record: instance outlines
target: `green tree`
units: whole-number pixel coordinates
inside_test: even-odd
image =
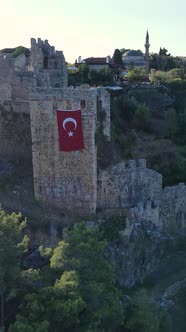
[[[114,74],[112,70],[109,68],[104,68],[98,71],[94,70],[89,71],[88,78],[90,84],[98,86],[99,85],[109,85],[113,83],[113,78]]]
[[[124,311],[121,299],[120,293],[115,285],[113,266],[105,259],[104,254],[107,243],[103,238],[102,232],[96,227],[88,228],[83,224],[78,224],[71,230],[65,231],[64,240],[59,242],[58,246],[53,250],[45,250],[41,248],[42,254],[51,254],[50,268],[53,273],[53,284],[37,291],[26,296],[24,305],[20,309],[20,313],[17,317],[15,324],[10,329],[11,332],[16,332],[20,331],[20,325],[26,331],[27,327],[29,332],[36,331],[40,332],[45,324],[46,332],[75,331],[90,332],[103,331],[112,332],[121,325],[124,317]]]
[[[79,323],[79,315],[85,307],[85,304],[80,295],[79,279],[77,273],[74,271],[67,271],[62,274],[60,278],[56,280],[54,286],[45,287],[41,289],[36,293],[28,294],[25,298],[25,303],[21,307],[21,314],[17,316],[16,322],[10,328],[10,332],[31,331],[45,332],[49,331],[53,332],[68,331],[78,331]]]
[[[28,237],[26,236],[23,237],[22,232],[26,225],[26,221],[22,219],[22,215],[14,213],[10,214],[6,214],[4,210],[0,210],[0,286],[1,308],[1,328],[3,332],[5,330],[5,326],[6,314],[4,306],[6,296],[15,296],[16,290],[19,285],[19,281],[21,276],[20,260],[20,256],[27,248],[28,241]]]
[[[130,49],[128,49],[122,48],[121,50],[120,48],[120,53],[121,51],[122,55],[126,53],[128,51],[130,51]]]
[[[183,73],[182,72],[180,68],[175,68],[168,71],[163,71],[157,70],[159,71],[152,70],[150,76],[150,78],[151,82],[155,82],[163,84],[176,81],[180,81],[182,78]]]
[[[173,107],[168,110],[168,124],[169,134],[172,139],[173,139],[177,131],[177,116],[175,108],[174,109]]]
[[[26,48],[22,46],[18,46],[18,48],[17,46],[12,54],[14,58],[15,57],[16,57],[20,55],[21,54],[25,54],[25,53],[27,49]]]
[[[113,56],[113,61],[114,63],[122,66],[123,64],[122,57],[122,53],[119,49],[115,49]]]
[[[145,130],[148,128],[150,117],[150,112],[149,108],[145,105],[139,105],[136,110],[134,115],[133,122],[134,126],[138,129]]]
[[[160,48],[159,54],[155,53],[151,55],[150,60],[150,68],[152,69],[164,71],[168,71],[176,67],[177,65],[177,63],[176,58],[175,58],[169,53],[168,53],[167,49],[163,48]]]
[[[186,144],[186,129],[185,131],[186,125],[186,105],[185,108],[182,110],[177,112],[177,134],[176,141],[180,144]]]
[[[169,51],[165,48],[161,48],[160,46],[159,55],[162,56],[169,56],[171,55],[166,53]]]
[[[80,64],[79,69],[79,73],[81,81],[81,83],[87,83],[88,81],[88,79],[89,69],[87,64]]]
[[[143,82],[148,80],[148,75],[145,69],[137,67],[132,68],[134,69],[129,70],[128,74],[128,78],[127,76],[129,82]]]
[[[115,285],[114,281],[115,281],[113,268],[109,262],[104,257],[104,253],[107,243],[103,238],[103,234],[98,227],[88,228],[83,224],[80,224],[75,226],[73,230],[67,232],[66,235],[65,240],[60,242],[58,246],[54,251],[53,255],[51,258],[51,267],[58,270],[76,270],[79,276],[80,282],[80,286],[83,298],[86,304],[85,314],[82,318],[82,326],[91,330],[104,329],[107,331],[113,331],[115,327],[120,325],[123,318],[123,308],[120,301],[120,295]]]
[[[168,314],[157,306],[153,301],[149,299],[145,290],[141,288],[137,293],[134,299],[133,305],[130,308],[126,320],[125,327],[127,328],[127,332],[163,332],[167,331],[171,332],[171,323]]]

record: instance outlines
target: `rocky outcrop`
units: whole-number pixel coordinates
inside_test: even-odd
[[[126,230],[121,232],[119,240],[109,245],[109,257],[114,263],[116,269],[116,273],[118,281],[121,286],[129,287],[130,288],[136,284],[143,282],[144,278],[152,272],[157,266],[164,252],[165,243],[165,239],[157,228],[152,222],[144,220],[139,221],[135,220],[137,221],[134,223],[129,236]]]

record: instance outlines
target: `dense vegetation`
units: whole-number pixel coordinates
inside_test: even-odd
[[[69,74],[69,85],[74,85],[74,86],[82,84],[89,84],[93,86],[97,86],[102,85],[106,86],[108,85],[112,85],[114,81],[114,72],[109,68],[104,68],[98,71],[94,70],[89,70],[88,66],[86,64],[82,64],[79,66],[79,70],[78,72],[73,74]]]
[[[102,168],[106,167],[114,161],[113,156],[117,154],[123,159],[134,159],[143,158],[147,159],[148,167],[155,169],[163,175],[163,185],[172,185],[182,182],[186,182],[186,132],[185,128],[186,124],[186,79],[185,68],[180,59],[174,58],[163,47],[158,54],[153,54],[150,63],[151,67],[156,69],[152,69],[149,78],[145,69],[136,67],[130,69],[127,76],[128,84],[119,95],[112,93],[111,98],[112,141],[110,145],[104,141],[104,137],[99,132],[97,136],[99,142],[98,147],[98,166]],[[115,72],[110,69],[103,69],[99,71],[89,71],[88,66],[82,63],[79,68],[79,72],[70,78],[70,82],[75,84],[87,83],[91,85],[112,85]],[[121,63],[122,50],[116,49],[113,55],[114,61],[119,64]],[[143,141],[149,140],[149,152]],[[152,146],[150,147],[150,140],[152,140]]]
[[[166,81],[163,85],[150,85],[144,86],[139,84],[136,88],[130,86],[122,92],[119,96],[113,95],[112,100],[111,114],[112,120],[112,140],[117,145],[120,150],[121,158],[128,159],[143,158],[147,159],[148,166],[163,174],[164,185],[173,185],[179,182],[186,182],[186,133],[185,129],[186,123],[186,81],[179,79]]]
[[[25,226],[25,221],[21,221],[21,216],[14,213],[9,215],[0,210],[0,240],[1,244],[0,257],[1,263],[0,267],[1,315],[1,332],[7,330],[11,332],[39,332],[84,331],[91,332],[102,331],[150,332],[170,331],[170,320],[168,314],[149,298],[144,290],[137,291],[129,297],[124,289],[118,287],[112,263],[108,261],[106,252],[108,244],[106,237],[108,231],[103,226],[101,230],[96,226],[89,228],[83,222],[70,229],[65,231],[63,238],[55,248],[40,248],[41,256],[47,257],[44,264],[36,269],[25,269],[22,263],[28,244],[28,238],[22,235],[22,231]]]

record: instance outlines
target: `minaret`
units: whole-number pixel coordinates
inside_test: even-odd
[[[149,50],[150,46],[149,41],[149,37],[148,30],[147,30],[145,43],[144,47],[145,45],[145,53],[146,67],[147,72],[149,72]]]

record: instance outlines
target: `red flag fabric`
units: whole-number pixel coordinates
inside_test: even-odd
[[[81,150],[84,148],[83,135],[82,129],[81,114],[81,110],[79,109],[77,110],[57,110],[58,134],[59,132],[59,150],[62,151],[72,151]]]

